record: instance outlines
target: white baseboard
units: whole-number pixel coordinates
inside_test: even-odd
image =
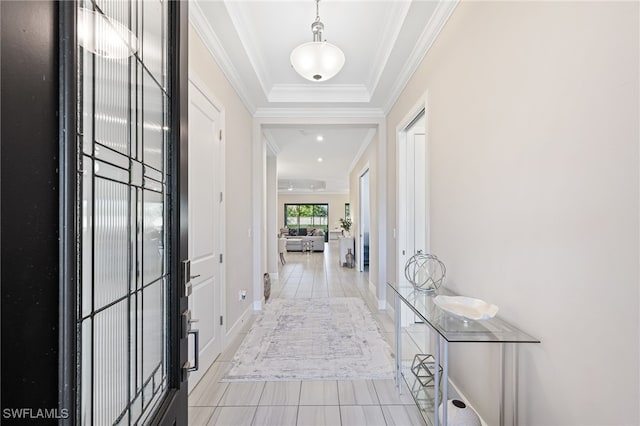
[[[254,301],[253,303],[253,307],[254,311],[260,311],[262,310],[263,300],[261,299],[262,300]]]
[[[240,331],[246,322],[248,318],[252,313],[252,308],[251,310],[249,305],[236,321],[227,331],[225,337],[225,347],[227,342],[231,341]]]
[[[375,296],[377,296],[377,290],[375,284],[370,281],[369,280],[368,285],[369,291]]]
[[[387,303],[386,304],[385,310],[387,315],[391,320],[391,321],[395,321],[395,310],[393,306],[391,304]]]

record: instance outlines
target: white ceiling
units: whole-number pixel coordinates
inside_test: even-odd
[[[458,1],[394,0],[321,0],[320,17],[325,26],[323,38],[345,51],[346,64],[337,76],[327,82],[309,82],[297,74],[290,65],[289,55],[296,46],[312,39],[311,24],[315,18],[315,0],[191,0],[189,5],[191,22],[250,112],[257,117],[319,117],[339,114],[344,117],[382,117],[388,112],[455,7]],[[269,129],[264,135],[278,148],[278,171],[280,179],[325,179],[327,192],[343,192],[348,188],[347,173],[370,134],[370,129],[362,127],[312,127],[315,120],[311,118],[308,126]],[[312,143],[317,132],[327,135],[323,146]],[[317,152],[323,152],[324,164],[317,164]]]
[[[334,193],[348,193],[349,189],[348,175],[353,166],[354,161],[366,147],[377,130],[373,128],[350,126],[326,126],[311,125],[307,126],[267,128],[263,132],[270,145],[277,145],[278,155],[277,155],[279,191],[284,192],[292,186],[292,193],[311,193],[315,192]],[[319,188],[319,184],[307,180],[324,181],[325,188]],[[318,136],[322,136],[323,141],[318,141]]]

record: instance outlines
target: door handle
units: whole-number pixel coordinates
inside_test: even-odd
[[[189,372],[196,371],[199,369],[199,330],[197,329],[190,329],[187,334],[192,334],[194,337],[194,365],[192,366],[187,367],[187,371]],[[189,322],[194,322],[198,320],[193,321],[189,320]]]
[[[189,281],[186,283],[185,288],[185,294],[187,297],[191,295],[193,291],[193,287],[191,283],[192,280],[201,276],[200,274],[196,275],[189,275]]]

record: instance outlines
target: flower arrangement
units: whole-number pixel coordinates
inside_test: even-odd
[[[346,219],[342,218],[339,219],[341,226],[345,231],[349,231],[352,225],[352,221],[351,218],[347,217]]]

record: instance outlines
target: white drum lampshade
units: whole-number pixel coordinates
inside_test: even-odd
[[[311,81],[325,81],[335,76],[342,68],[345,62],[345,55],[338,47],[325,41],[305,43],[295,48],[290,55],[291,66],[304,78]]]
[[[319,0],[316,0],[316,19],[311,25],[313,40],[312,42],[304,43],[295,48],[290,55],[290,61],[292,66],[301,76],[310,81],[316,82],[325,81],[335,76],[342,68],[345,62],[345,56],[341,49],[334,45],[329,43],[322,39],[322,33],[324,29],[324,24],[320,21],[319,10]]]

